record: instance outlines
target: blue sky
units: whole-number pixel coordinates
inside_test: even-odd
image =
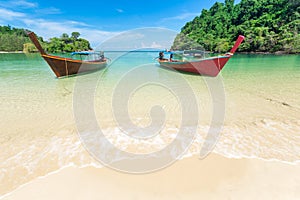
[[[179,32],[181,27],[187,22],[191,20],[200,13],[203,8],[209,9],[217,0],[176,0],[168,1],[154,0],[150,1],[138,0],[84,1],[80,2],[67,0],[60,1],[30,0],[0,0],[0,25],[10,25],[14,27],[25,28],[30,29],[46,39],[59,36],[63,33],[70,33],[74,31],[80,32],[82,37],[88,39],[94,45],[115,35],[122,32],[138,28],[149,27],[158,27],[170,29]]]

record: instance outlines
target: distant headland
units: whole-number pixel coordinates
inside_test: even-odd
[[[14,53],[23,52],[27,53],[38,52],[34,45],[31,42],[26,33],[27,29],[13,28],[9,26],[0,26],[0,53],[10,52]],[[54,37],[49,39],[49,41],[44,41],[43,37],[37,37],[43,47],[47,52],[54,53],[70,52],[79,51],[86,51],[92,49],[88,40],[80,38],[80,32],[72,32],[70,36],[66,33],[62,33],[61,37]]]
[[[275,0],[277,1],[263,0],[256,1],[250,0],[243,0],[239,3],[235,5],[234,0],[225,0],[225,3],[216,2],[209,10],[203,9],[200,16],[196,16],[192,21],[186,23],[177,36],[173,44],[172,49],[192,49],[203,48],[211,52],[226,52],[232,44],[230,43],[235,40],[238,35],[245,35],[245,40],[238,51],[242,52],[261,53],[275,53],[279,54],[300,53],[300,1],[284,0]]]

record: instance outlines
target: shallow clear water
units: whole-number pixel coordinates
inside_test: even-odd
[[[153,152],[163,148],[172,141],[182,124],[181,100],[177,98],[188,94],[182,82],[187,83],[197,101],[196,107],[199,111],[199,122],[196,133],[196,138],[185,157],[199,152],[207,134],[213,113],[211,94],[208,89],[207,81],[215,79],[207,77],[176,72],[159,67],[154,59],[158,53],[154,52],[107,52],[106,56],[112,59],[110,65],[105,69],[94,73],[67,78],[57,79],[54,74],[39,54],[0,54],[0,117],[0,143],[1,147],[0,160],[0,194],[4,194],[33,179],[70,165],[82,166],[87,165],[102,166],[87,153],[79,139],[74,110],[74,102],[79,98],[83,100],[91,95],[95,102],[92,106],[95,112],[96,119],[110,141],[123,150],[135,153],[142,153]],[[300,55],[242,55],[236,54],[226,65],[219,77],[222,81],[225,93],[225,116],[220,136],[213,151],[227,157],[249,157],[293,163],[299,162],[300,140]],[[152,123],[151,108],[159,105],[165,111],[165,123],[160,132],[151,138],[140,140],[123,135],[116,120],[116,114],[119,121],[128,120],[128,116],[112,106],[114,99],[119,98],[118,105],[123,97],[115,93],[119,87],[127,89],[132,85],[143,82],[149,77],[156,81],[168,80],[167,85],[148,82],[135,90],[125,92],[131,92],[126,106],[134,129],[127,130],[130,134],[135,135],[136,127],[144,128]],[[78,89],[78,84],[85,84],[96,88],[89,93],[89,87],[84,91]],[[191,103],[190,99],[184,99],[185,104]],[[147,70],[141,71],[134,71],[140,68]]]

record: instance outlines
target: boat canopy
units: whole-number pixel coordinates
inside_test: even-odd
[[[174,54],[176,53],[172,51],[168,51],[164,50],[160,52],[163,52],[165,54]]]
[[[100,53],[94,52],[82,51],[84,52],[72,52],[71,55],[87,55],[98,54]]]

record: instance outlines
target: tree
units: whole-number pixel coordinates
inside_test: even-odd
[[[67,33],[63,33],[61,36],[61,39],[64,40],[68,40],[69,38],[68,34]]]
[[[78,32],[72,32],[71,37],[69,37],[67,33],[63,33],[60,38],[55,38],[57,37],[51,38],[50,37],[50,41],[46,46],[46,50],[49,52],[53,52],[57,53],[61,52],[65,52],[82,51],[89,50],[91,49],[89,41],[85,40],[86,39],[78,38],[80,35],[80,33]]]
[[[0,51],[17,51],[32,52],[36,52],[36,49],[26,34],[29,30],[14,28],[7,26],[0,26]],[[44,49],[50,53],[68,52],[89,50],[91,49],[89,41],[82,38],[79,38],[80,34],[79,32],[72,32],[70,38],[67,33],[63,33],[59,38],[56,37],[52,38],[48,41],[44,41],[42,37],[37,37]]]
[[[239,51],[262,51],[267,52],[284,51],[287,53],[299,53],[300,7],[300,1],[296,0],[243,0],[234,6],[234,0],[225,0],[225,3],[216,2],[209,10],[202,10],[200,16],[196,16],[192,21],[186,23],[178,37],[175,38],[173,45],[174,47],[191,48],[192,43],[187,40],[182,39],[182,34],[202,45],[206,50],[219,51],[225,51],[227,44],[231,45],[238,35],[245,35],[246,39],[238,50]],[[225,43],[221,45],[220,40]]]
[[[38,52],[38,51],[34,45],[33,43],[25,43],[23,46],[23,52],[25,53],[29,53]]]
[[[73,39],[73,40],[77,40],[79,38],[80,34],[79,32],[73,32],[72,31],[71,36]]]
[[[23,29],[12,28],[8,25],[9,26],[0,26],[0,51],[22,51],[23,49],[23,44],[30,41],[29,40],[29,39],[25,33],[25,30]]]

